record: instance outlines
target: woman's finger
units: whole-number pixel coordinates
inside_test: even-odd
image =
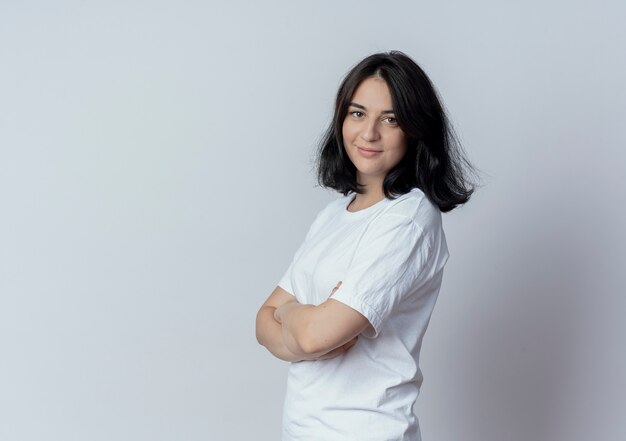
[[[282,324],[280,317],[278,313],[278,308],[276,308],[274,312],[274,319],[277,321]]]
[[[341,286],[342,282],[343,281],[339,281],[336,286],[335,286],[331,292],[332,293],[328,296],[330,297],[335,293],[337,289]]]
[[[334,358],[344,352],[343,347],[338,347],[340,348],[336,348],[329,352],[319,357],[318,356],[318,360],[325,360]]]
[[[336,357],[346,352],[357,343],[357,337],[355,337],[355,338],[351,340],[343,345],[338,347],[327,353],[319,357],[318,356],[318,360],[322,360],[331,359]]]
[[[354,339],[350,341],[345,344],[344,343],[344,348],[347,349],[351,348],[353,346],[357,343],[357,337],[354,338]]]

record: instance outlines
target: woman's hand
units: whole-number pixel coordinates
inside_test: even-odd
[[[291,299],[275,309],[274,314],[274,319],[278,322],[282,324],[282,319],[281,314],[284,309],[283,306],[292,304],[293,303],[299,303],[295,297]]]
[[[286,308],[283,308],[284,305],[288,305],[294,302],[299,303],[295,297],[286,302],[282,305],[275,309],[274,314],[274,319],[278,322],[282,324],[282,311]],[[329,298],[332,296],[341,285],[342,281],[339,281],[337,285],[334,287],[329,296]]]
[[[331,359],[343,354],[349,350],[353,346],[357,343],[358,335],[348,342],[343,345],[338,347],[323,355],[314,359],[317,360],[324,360]]]
[[[341,285],[342,283],[342,281],[339,281],[336,286],[335,286],[331,292],[331,295],[330,293],[329,298],[336,292]]]

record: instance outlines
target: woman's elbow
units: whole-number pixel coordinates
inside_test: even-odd
[[[310,321],[309,322],[300,327],[295,339],[298,347],[294,349],[299,351],[301,356],[313,356],[323,351],[318,336],[313,327]]]
[[[267,324],[267,316],[268,312],[267,310],[268,306],[263,306],[257,313],[256,317],[255,328],[255,334],[258,344],[265,346],[265,337]]]
[[[297,345],[293,348],[295,353],[297,350],[298,355],[303,356],[309,356],[314,354],[317,350],[316,343],[309,338],[301,338],[297,341]]]

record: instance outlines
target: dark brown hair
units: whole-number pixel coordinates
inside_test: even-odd
[[[407,150],[405,156],[385,177],[383,184],[385,196],[392,199],[417,187],[443,212],[447,212],[468,201],[475,188],[469,181],[466,174],[476,172],[465,156],[444,111],[443,107],[431,82],[425,72],[410,58],[402,52],[393,50],[387,53],[378,53],[368,56],[353,67],[344,78],[337,93],[333,118],[321,141],[316,159],[318,183],[323,187],[336,189],[345,196],[350,192],[363,193],[362,186],[356,182],[356,168],[345,152],[342,134],[342,126],[355,91],[362,81],[373,76],[382,78],[389,87],[395,116],[399,126],[407,137]]]

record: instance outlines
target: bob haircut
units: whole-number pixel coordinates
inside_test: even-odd
[[[407,152],[398,164],[388,172],[383,182],[383,190],[386,197],[393,199],[417,187],[443,212],[447,212],[468,201],[474,189],[467,178],[466,171],[475,171],[462,153],[462,149],[447,118],[433,85],[424,71],[410,58],[401,51],[394,50],[387,53],[376,53],[366,57],[352,68],[344,78],[337,93],[333,118],[320,143],[316,159],[318,183],[325,188],[333,188],[345,196],[350,192],[364,194],[363,186],[356,181],[356,168],[347,155],[343,144],[342,127],[355,91],[362,81],[370,77],[379,77],[385,81],[390,91],[394,113],[399,126],[405,134],[407,142]]]

